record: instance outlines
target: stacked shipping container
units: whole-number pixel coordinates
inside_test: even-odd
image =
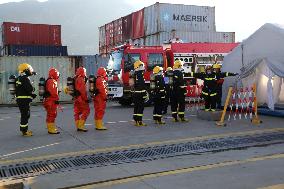
[[[3,55],[26,56],[67,56],[67,47],[62,46],[61,39],[61,26],[57,25],[35,24],[23,23],[3,22],[2,26],[2,38],[1,42],[2,49],[5,49]],[[20,52],[24,52],[23,54]]]
[[[235,42],[235,32],[216,32],[215,19],[215,7],[201,6],[185,5],[177,4],[157,3],[121,18],[120,18],[122,26],[121,40],[117,40],[111,37],[112,31],[108,29],[108,26],[118,21],[117,20],[100,27],[100,41],[106,41],[106,43],[99,43],[100,54],[108,53],[113,47],[128,42],[135,44],[145,45],[149,46],[154,45],[161,45],[165,42],[169,42],[172,38],[179,38],[185,42],[207,42],[230,43]],[[103,30],[105,27],[105,35]]]

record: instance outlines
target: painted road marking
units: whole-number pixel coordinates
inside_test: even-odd
[[[119,121],[119,123],[127,123],[129,121]]]
[[[192,167],[178,169],[159,172],[150,173],[146,174],[127,177],[119,178],[111,180],[101,181],[90,183],[78,186],[69,187],[67,188],[87,189],[91,189],[101,187],[111,186],[121,184],[126,184],[124,183],[143,181],[143,180],[157,178],[167,176],[190,173],[198,171],[203,171],[216,168],[221,168],[229,166],[239,165],[244,164],[268,160],[280,159],[284,158],[284,154],[275,154],[273,155],[263,156],[250,158],[243,160],[239,160],[222,162],[211,164]],[[264,188],[267,189],[281,189],[279,188]]]
[[[89,126],[93,125],[94,124],[87,123],[84,125]]]
[[[114,124],[118,122],[116,122],[106,122],[106,124]]]
[[[277,184],[279,185],[274,185],[266,187],[258,188],[261,189],[284,189],[284,184]]]
[[[0,119],[0,121],[3,121],[5,119]]]
[[[27,150],[24,150],[16,152],[10,153],[11,154],[0,155],[0,159],[4,159],[10,156],[22,153],[31,151],[44,148],[60,144],[61,143],[54,143],[52,144],[46,145],[32,148]]]
[[[171,140],[161,141],[150,142],[142,144],[134,144],[126,146],[117,146],[111,147],[92,150],[75,151],[73,152],[62,153],[40,156],[25,158],[10,160],[0,160],[0,165],[3,164],[9,164],[25,162],[44,160],[49,159],[53,159],[72,156],[84,155],[100,153],[105,152],[109,152],[113,151],[124,150],[134,148],[142,148],[161,145],[172,144],[194,141],[199,141],[206,140],[214,138],[214,139],[227,137],[240,136],[259,134],[270,132],[284,131],[284,128],[275,128],[273,129],[262,129],[249,131],[241,132],[237,132],[227,133],[217,134],[202,136],[186,138],[175,139]]]

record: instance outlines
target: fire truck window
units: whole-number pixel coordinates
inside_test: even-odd
[[[140,54],[125,54],[124,57],[124,71],[129,71],[134,69],[134,66],[133,68],[135,61],[140,60]]]
[[[164,63],[163,56],[162,54],[149,54],[148,57],[148,68],[146,69],[150,70],[154,70],[152,69],[156,66],[164,67]]]
[[[188,63],[188,59],[186,57],[184,60],[185,63]]]

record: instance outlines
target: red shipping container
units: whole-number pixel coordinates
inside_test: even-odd
[[[144,35],[144,9],[142,9],[136,12],[132,13],[132,17],[133,33],[132,38],[134,39],[143,37]]]
[[[132,32],[133,34],[132,29],[133,29],[132,26],[132,14],[129,15],[122,18],[122,41],[124,41],[128,40],[132,38]]]
[[[114,41],[113,28],[113,22],[109,23],[105,25],[106,30],[105,34],[106,38],[106,46],[113,45]]]
[[[3,44],[6,45],[41,45],[60,46],[62,45],[61,40],[61,26],[59,25],[34,24],[25,23],[21,23],[3,22],[2,28],[3,34]]]
[[[122,18],[118,19],[114,21],[113,20],[114,34],[114,45],[119,45],[123,42],[122,39]]]

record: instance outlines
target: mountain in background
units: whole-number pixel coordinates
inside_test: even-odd
[[[98,53],[99,35],[98,27],[103,25],[113,20],[131,13],[131,12],[135,11],[133,7],[128,4],[123,0],[118,1],[114,0],[110,2],[109,0],[49,0],[46,2],[39,2],[35,0],[27,0],[22,2],[1,4],[0,7],[0,22],[11,22],[47,24],[62,25],[62,44],[68,46],[68,53],[71,55],[85,55],[96,54]]]

